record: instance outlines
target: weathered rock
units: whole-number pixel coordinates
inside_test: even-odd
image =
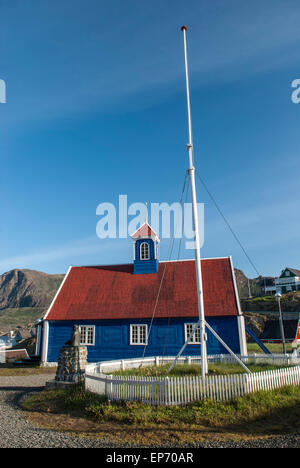
[[[87,346],[63,346],[60,351],[58,362],[58,367],[55,379],[55,381],[76,383],[82,381],[84,378],[84,374],[85,368],[87,364]]]
[[[15,269],[1,275],[0,276],[0,309],[32,307],[47,308],[50,304],[56,292],[64,277],[64,275],[53,275],[33,270],[25,269]]]
[[[256,335],[257,337],[261,336],[264,330],[266,322],[270,319],[265,315],[261,314],[248,313],[244,313],[245,321],[245,322]],[[253,342],[253,340],[247,333],[247,341],[252,342]]]

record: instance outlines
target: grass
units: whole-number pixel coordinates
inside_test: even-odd
[[[13,328],[17,326],[28,326],[29,323],[35,323],[43,314],[45,308],[36,308],[24,307],[22,308],[7,308],[0,311],[0,327],[8,327]]]
[[[263,343],[270,352],[275,354],[279,354],[283,353],[283,348],[282,344],[276,343]],[[255,343],[247,343],[248,354],[252,354],[254,353],[259,354],[264,354],[264,353],[260,347]],[[293,351],[292,344],[290,343],[286,343],[286,349],[288,353],[292,352]]]
[[[300,429],[300,387],[286,387],[270,392],[259,392],[227,402],[215,402],[211,400],[200,401],[182,406],[152,406],[139,402],[108,402],[105,397],[86,392],[83,384],[77,384],[66,390],[61,389],[49,390],[37,393],[22,403],[25,417],[33,423],[43,427],[84,436],[95,437],[107,440],[109,436],[109,442],[145,446],[170,444],[171,446],[192,444],[206,440],[234,440],[269,437],[273,435],[299,433]],[[156,366],[121,372],[123,374],[147,375],[151,376],[166,375],[167,366],[155,367]],[[200,366],[176,365],[171,375],[175,376],[186,375],[199,375]],[[215,374],[224,374],[244,371],[236,365],[227,365],[215,364],[208,369]],[[269,366],[263,365],[250,368],[254,371],[259,371],[273,368]]]
[[[174,366],[170,373],[168,371],[170,365],[169,365],[158,366],[140,367],[142,368],[129,369],[122,371],[120,370],[113,373],[113,375],[136,376],[163,377],[169,375],[170,377],[195,376],[201,376],[201,366],[194,364],[189,365],[187,364],[179,364]],[[240,365],[234,363],[232,364],[218,364],[209,364],[208,370],[210,375],[224,375],[242,373],[246,372]],[[278,366],[274,366],[262,363],[255,366],[251,364],[247,366],[251,372],[259,372],[269,370],[278,369]]]
[[[167,444],[174,446],[192,445],[198,442],[216,440],[245,440],[270,437],[274,435],[300,433],[300,387],[286,387],[270,392],[259,392],[227,402],[215,402],[211,400],[199,401],[188,405],[170,407],[145,405],[141,402],[131,402],[111,403],[101,396],[85,392],[83,384],[77,384],[66,390],[49,390],[36,393],[23,402],[23,415],[31,422],[41,427],[79,435],[104,439],[117,444],[133,444],[137,446],[160,446]],[[55,372],[55,369],[33,368],[15,368],[11,365],[0,365],[0,375],[22,375]],[[236,365],[223,365],[215,364],[208,369],[212,374],[224,374],[244,371]],[[200,366],[177,365],[171,375],[175,376],[186,375],[199,375]],[[168,366],[134,369],[135,375],[147,375],[151,376],[165,375]],[[251,366],[251,371],[272,370],[272,366]],[[133,372],[125,371],[123,375]]]
[[[244,300],[248,302],[254,303],[259,302],[272,302],[277,303],[277,301],[274,295],[268,296],[261,296],[249,298],[245,298]]]
[[[56,368],[43,368],[36,365],[17,367],[12,364],[0,364],[0,377],[3,376],[24,376],[28,375],[47,374],[53,374],[56,372]]]
[[[108,402],[102,397],[84,391],[83,384],[78,384],[67,390],[54,390],[41,392],[31,397],[23,403],[27,418],[39,425],[58,430],[107,439],[109,433],[110,441],[141,445],[170,444],[191,444],[202,440],[213,439],[224,440],[245,439],[270,436],[275,434],[300,432],[300,387],[287,387],[271,392],[259,392],[243,398],[238,398],[230,402],[215,402],[208,400],[183,406],[167,407],[161,406],[155,407],[136,402],[125,402],[117,404]]]

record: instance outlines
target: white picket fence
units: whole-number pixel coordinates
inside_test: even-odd
[[[105,375],[100,370],[100,365],[87,365],[85,383],[86,390],[105,396],[112,401],[142,401],[147,404],[154,405],[181,405],[208,398],[217,401],[228,401],[238,397],[242,397],[248,394],[262,390],[273,390],[284,386],[295,385],[300,385],[300,366],[247,374],[215,375],[211,375],[203,379],[199,376],[171,377],[158,378],[152,377]]]
[[[143,367],[167,365],[173,363],[174,359],[174,356],[157,356],[153,357],[136,358],[128,359],[124,359],[109,361],[103,361],[99,363],[90,365],[90,370],[96,366],[99,373],[108,373],[123,370]],[[274,354],[270,355],[266,354],[254,354],[248,355],[237,355],[242,362],[247,365],[259,365],[264,364],[278,366],[300,365],[300,359],[290,354]],[[219,354],[217,355],[208,355],[207,358],[209,364],[217,363],[230,364],[236,364],[235,358],[229,354]],[[201,356],[181,356],[177,362],[178,365],[183,364],[194,364],[201,365]]]

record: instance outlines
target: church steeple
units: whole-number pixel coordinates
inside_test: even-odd
[[[158,236],[148,223],[147,214],[147,207],[146,210],[146,219],[144,224],[134,233],[131,236],[134,242],[134,274],[140,274],[155,273],[158,271],[159,255],[159,244],[160,240]]]

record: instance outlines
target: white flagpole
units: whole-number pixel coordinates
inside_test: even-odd
[[[193,214],[193,219],[195,234],[195,254],[196,272],[197,284],[198,306],[201,347],[201,374],[203,378],[208,373],[206,341],[205,320],[202,281],[201,260],[200,249],[199,230],[195,179],[195,169],[193,163],[193,147],[192,132],[191,111],[190,104],[189,81],[188,69],[187,50],[186,35],[187,27],[183,26],[181,29],[183,33],[184,41],[185,66],[186,78],[187,108],[188,119],[189,141],[187,146],[189,157],[189,167],[188,171],[190,179]]]

